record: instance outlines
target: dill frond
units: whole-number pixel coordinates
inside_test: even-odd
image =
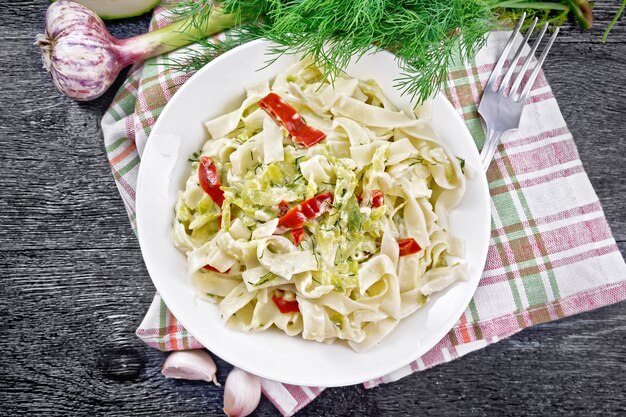
[[[203,27],[209,19],[213,10],[213,1],[209,0],[183,0],[168,9],[169,18],[173,20],[181,20],[189,18],[189,22],[186,26],[182,28],[182,32],[191,32],[191,29],[199,29]]]

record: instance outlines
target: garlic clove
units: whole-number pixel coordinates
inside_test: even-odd
[[[242,370],[237,368],[233,368],[226,380],[224,391],[224,411],[228,417],[245,417],[252,413],[257,407],[259,403],[261,394],[261,388],[259,378]]]
[[[167,378],[191,380],[201,380],[213,383],[218,386],[222,386],[216,381],[216,367],[215,363],[209,354],[205,350],[198,349],[196,350],[177,351],[170,354],[164,363],[162,369],[162,374]]]

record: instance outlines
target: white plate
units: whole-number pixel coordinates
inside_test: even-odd
[[[245,333],[229,329],[222,323],[216,306],[198,299],[187,275],[186,257],[174,247],[172,240],[172,224],[177,191],[188,177],[190,166],[187,158],[207,140],[203,122],[237,108],[244,97],[244,86],[272,78],[296,60],[294,56],[283,56],[266,68],[268,42],[255,41],[235,49],[219,57],[199,71],[169,101],[154,127],[142,157],[138,180],[137,201],[137,221],[140,246],[147,268],[156,288],[171,311],[185,328],[212,352],[235,366],[262,377],[286,383],[313,386],[341,386],[359,383],[388,374],[408,364],[428,351],[451,329],[467,306],[477,287],[486,258],[490,227],[490,203],[486,179],[480,168],[479,156],[471,136],[460,117],[441,93],[433,101],[434,126],[440,139],[454,154],[466,160],[466,166],[473,174],[467,185],[467,193],[461,203],[451,214],[451,231],[466,240],[469,280],[455,285],[433,297],[427,305],[402,321],[381,343],[365,353],[356,353],[344,344],[328,345],[289,336],[277,331]],[[392,54],[380,52],[365,56],[348,68],[347,74],[362,79],[375,79],[389,98],[400,107],[408,110],[411,106],[409,100],[393,88],[394,81],[401,73]]]

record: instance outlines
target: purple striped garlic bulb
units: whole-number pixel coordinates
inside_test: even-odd
[[[124,40],[117,39],[110,34],[97,14],[79,3],[68,0],[58,0],[50,5],[47,11],[45,21],[45,33],[37,35],[35,44],[40,47],[44,67],[51,75],[54,84],[63,94],[80,101],[87,101],[99,97],[112,85],[121,69],[135,62],[165,53],[189,44],[195,39],[203,38],[231,26],[235,21],[233,15],[221,13],[217,8],[210,18],[200,27],[192,22],[193,16],[186,19],[179,20],[163,28]]]
[[[120,51],[120,46],[106,28],[103,22],[94,12],[82,5],[73,1],[61,0],[50,5],[46,14],[46,33],[37,35],[36,42],[41,49],[44,68],[50,73],[54,84],[60,91],[72,98],[82,101],[92,100],[100,96],[109,88],[122,68],[131,63],[129,59]]]

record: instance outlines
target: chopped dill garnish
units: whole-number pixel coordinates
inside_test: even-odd
[[[201,151],[195,151],[188,160],[190,162],[198,162],[200,157]]]
[[[261,285],[273,279],[276,276],[271,272],[267,272],[266,274],[262,275],[256,283],[255,283],[251,285],[257,286]]]
[[[456,158],[458,159],[460,166],[461,170],[464,175],[465,171],[464,173],[465,162],[465,159],[458,157]]]
[[[425,161],[423,157],[418,155],[418,156],[411,158],[414,161],[412,162],[411,162],[409,166],[413,166],[417,164],[424,164]]]

